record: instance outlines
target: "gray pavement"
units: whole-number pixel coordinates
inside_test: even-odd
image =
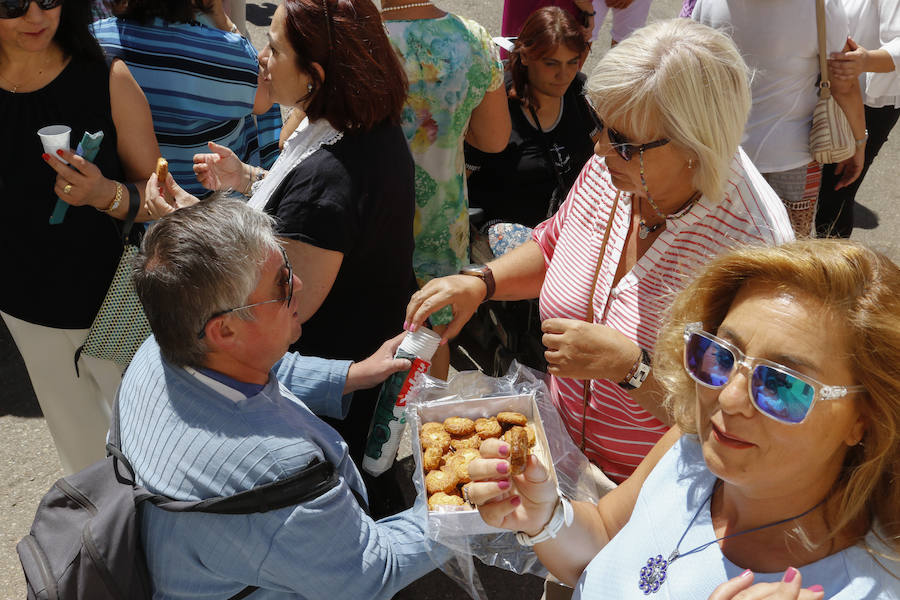
[[[62,473],[57,456],[19,355],[4,325],[0,320],[0,483],[0,599],[24,598],[24,582],[14,548],[16,543],[28,530],[40,497]],[[900,227],[900,182],[898,175],[900,157],[900,133],[896,133],[885,145],[859,191],[854,238],[886,253],[900,263],[900,239],[896,228]],[[537,578],[509,576],[496,570],[481,569],[482,577],[489,598],[539,598],[540,588]],[[493,34],[499,36],[502,0],[435,0],[440,7],[482,23]],[[408,588],[398,597],[448,600],[467,597],[462,591],[442,575],[438,574]],[[265,42],[264,34],[277,4],[272,1],[249,0],[247,8],[248,24],[252,41],[260,49]],[[680,8],[678,0],[656,0],[651,9],[650,20],[676,16]],[[608,22],[585,68],[588,73],[609,43]]]

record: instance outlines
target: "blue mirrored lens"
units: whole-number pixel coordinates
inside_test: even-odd
[[[794,376],[765,365],[757,365],[753,372],[751,384],[755,403],[761,411],[780,420],[791,423],[799,423],[805,418],[813,402],[815,391],[812,386]]]
[[[726,384],[734,367],[735,357],[731,351],[715,342],[695,333],[689,337],[686,347],[686,362],[688,370],[697,380],[714,387],[720,387]]]

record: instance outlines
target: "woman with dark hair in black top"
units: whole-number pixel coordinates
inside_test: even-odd
[[[104,298],[123,250],[117,220],[125,219],[129,204],[124,182],[137,182],[140,195],[159,153],[146,100],[123,63],[107,64],[100,48],[88,30],[92,10],[89,0],[10,0],[0,3],[0,129],[6,142],[0,145],[0,194],[6,210],[0,224],[0,272],[4,273],[0,294],[0,313],[22,356],[66,473],[75,471],[103,457],[110,410],[121,371],[114,363],[82,356],[78,363],[80,378],[72,361]],[[92,163],[67,151],[52,157],[44,153],[37,131],[47,125],[71,126],[71,145],[76,146],[84,133],[104,132],[104,138]],[[70,204],[61,223],[49,223],[58,197]]]
[[[488,226],[497,222],[512,222],[532,227],[549,217],[564,199],[580,170],[593,152],[593,139],[599,132],[595,119],[582,94],[584,78],[579,72],[589,50],[579,25],[569,13],[557,7],[544,7],[534,12],[525,23],[512,51],[507,66],[508,92],[512,131],[507,149],[497,154],[486,154],[466,144],[465,149],[466,166],[471,172],[468,180],[469,206],[484,208]]]
[[[360,361],[402,330],[405,304],[416,287],[412,266],[414,214],[414,165],[399,118],[407,93],[406,75],[386,35],[379,12],[370,0],[286,0],[274,13],[266,47],[260,52],[261,82],[276,102],[302,110],[305,115],[270,171],[244,164],[230,149],[210,143],[211,152],[194,156],[194,170],[200,182],[209,189],[233,188],[249,195],[249,204],[273,216],[291,262],[303,285],[297,309],[304,333],[291,348],[301,354]],[[355,391],[346,419],[329,422],[348,443],[353,460],[361,462],[378,389]],[[395,513],[404,506],[387,501],[387,495],[397,491],[396,484],[383,475],[379,483],[367,480],[373,516]],[[171,189],[180,202],[195,201],[180,189]]]

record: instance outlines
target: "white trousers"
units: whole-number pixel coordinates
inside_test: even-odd
[[[65,473],[71,474],[101,459],[106,455],[105,446],[115,394],[122,375],[122,368],[113,362],[94,358],[82,354],[79,361],[80,377],[76,376],[73,356],[88,334],[87,328],[74,330],[51,328],[30,323],[0,312],[24,361],[36,396],[55,444]]]
[[[613,21],[611,39],[617,43],[623,40],[636,30],[645,25],[650,10],[651,0],[634,0],[626,9],[612,9]],[[593,8],[596,13],[594,17],[594,28],[592,34],[592,40],[596,39],[603,25],[607,14],[610,10],[606,4],[605,0],[592,0]]]

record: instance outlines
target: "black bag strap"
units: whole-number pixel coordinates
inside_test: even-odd
[[[201,512],[219,514],[249,514],[274,510],[298,504],[319,497],[339,484],[340,476],[332,463],[316,458],[294,475],[228,496],[222,496],[196,501],[181,501],[151,492],[137,485],[133,467],[121,451],[121,434],[117,397],[112,416],[107,453],[114,459],[114,471],[119,482],[136,488],[135,501],[139,503],[147,501],[169,512]],[[128,472],[123,474],[119,469],[120,464]],[[358,501],[360,496],[354,491]]]
[[[549,134],[543,130],[533,106],[529,104],[528,108],[539,133],[538,137],[546,159],[551,166],[556,178],[559,195],[555,200],[552,196],[546,217],[548,218],[554,214],[565,197],[567,192],[567,187],[552,155]]]
[[[140,197],[136,186],[132,183],[126,183],[125,187],[128,193],[129,201],[129,208],[121,228],[123,246],[127,244],[131,231],[140,208]]]

